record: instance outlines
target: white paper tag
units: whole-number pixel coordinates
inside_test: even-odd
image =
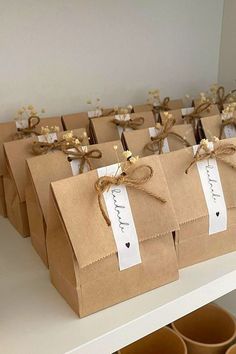
[[[80,164],[81,166],[81,161],[78,159],[76,159],[68,162],[70,162],[71,169],[72,171],[72,175],[75,176],[79,174]],[[87,171],[89,170],[88,167],[86,162],[83,169],[83,173],[85,172],[89,172]],[[85,152],[87,152],[87,146],[81,146],[81,149]],[[76,152],[76,149],[72,148],[73,149],[68,149],[68,151],[75,152]],[[67,156],[70,157],[70,156],[71,155]],[[73,156],[72,154],[71,156]]]
[[[88,112],[88,118],[93,118],[102,116],[102,110],[100,109],[95,109],[97,110],[89,111]]]
[[[167,153],[170,152],[169,146],[167,138],[165,138],[163,143],[163,147],[162,149],[163,153]],[[149,133],[150,137],[156,137],[157,133],[158,133],[158,129],[154,127],[149,127],[151,128],[147,128],[149,129]],[[159,154],[158,150],[156,153],[155,151],[155,154]]]
[[[29,125],[28,119],[23,119],[21,120],[17,120],[15,121],[16,125],[16,128],[19,129],[24,129],[28,128],[28,123]]]
[[[224,133],[226,138],[231,138],[236,137],[236,129],[234,125],[228,125],[224,127]]]
[[[120,120],[129,121],[131,119],[130,114],[118,114],[120,115],[115,115],[115,119],[118,120],[119,120],[122,121]],[[117,127],[119,135],[120,139],[121,138],[123,131],[124,131],[122,127],[118,126]],[[130,128],[126,128],[125,131],[132,131],[132,129]]]
[[[52,143],[58,140],[57,134],[55,133],[51,133],[47,134],[41,135],[38,136],[38,140],[39,142],[43,142]]]
[[[141,263],[141,259],[138,238],[134,222],[127,192],[126,187],[122,185],[118,186],[114,186],[116,185],[110,187],[108,191],[104,192],[103,195],[106,207],[111,223],[111,225],[118,253],[119,267],[121,271]],[[97,169],[98,177],[109,176],[113,176],[116,174],[118,167],[118,163],[110,166],[104,167]]]
[[[186,108],[182,108],[181,111],[182,116],[185,116],[190,114],[194,111],[194,107],[190,107]]]
[[[209,218],[209,235],[210,235],[227,230],[227,210],[226,206],[220,177],[216,159],[209,159],[196,162],[205,198],[208,210]],[[212,142],[208,142],[208,146],[211,150],[214,148]],[[198,144],[193,147],[194,154],[197,152]]]

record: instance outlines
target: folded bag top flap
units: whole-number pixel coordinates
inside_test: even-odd
[[[47,218],[47,213],[50,183],[56,181],[70,177],[72,177],[72,171],[66,155],[60,151],[54,151],[54,152],[37,156],[27,159],[27,166],[28,166],[32,181],[38,197],[41,209],[45,218]],[[113,149],[113,145],[117,145],[117,154],[121,157],[123,149],[120,141],[111,142],[102,144],[90,145],[87,147],[88,151],[93,151],[91,150],[97,149],[101,151],[102,155],[101,159],[95,159],[91,161],[93,168],[105,166],[116,162],[116,155]],[[84,131],[84,129],[78,129],[73,131],[74,133],[77,131]]]
[[[74,251],[80,267],[85,267],[104,258],[116,253],[116,248],[112,228],[107,225],[103,217],[99,208],[97,194],[95,190],[94,185],[98,178],[97,170],[93,170],[85,174],[54,182],[51,185],[55,201]],[[154,171],[154,176],[142,187],[166,199],[165,204],[142,192],[127,186],[127,190],[137,233],[140,242],[163,235],[174,230],[178,229],[178,225],[162,168],[157,156],[153,156],[140,159],[136,166],[143,164],[151,166]]]
[[[5,153],[8,165],[9,164],[10,171],[16,185],[20,200],[21,202],[25,201],[25,189],[27,181],[26,174],[26,168],[25,163],[26,159],[32,157],[33,155],[31,146],[35,138],[26,138],[28,139],[17,140],[5,143],[4,144]]]
[[[166,154],[161,155],[160,158],[166,177],[178,220],[179,223],[181,224],[196,220],[202,217],[208,216],[208,211],[201,183],[196,163],[189,171],[187,175],[185,171],[193,159],[193,148],[189,147]],[[236,170],[229,166],[225,163],[218,160],[217,163],[224,195],[226,205],[227,209],[236,207],[236,185],[235,181],[236,175]],[[236,152],[234,155],[226,156],[225,159],[236,164]],[[236,138],[232,138],[220,142],[221,144],[230,143],[236,145]]]
[[[61,132],[62,130],[63,132],[63,127],[61,117],[59,116],[57,117],[50,117],[40,118],[40,121],[36,128],[36,132],[41,133],[41,127],[49,126],[50,127],[58,126]]]
[[[14,121],[10,122],[8,122],[0,123],[0,176],[4,174],[5,171],[4,166],[4,158],[5,160],[4,154],[3,143],[11,141],[13,139],[14,135],[16,132],[16,125]]]

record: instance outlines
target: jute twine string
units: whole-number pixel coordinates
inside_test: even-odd
[[[163,111],[169,111],[170,109],[169,105],[170,99],[170,97],[165,97],[162,102],[158,105],[157,106],[153,106],[153,109],[154,113],[159,113]]]
[[[98,197],[98,201],[99,207],[104,218],[108,226],[110,226],[111,222],[105,210],[103,203],[102,196],[104,192],[108,191],[111,186],[113,185],[117,186],[122,185],[133,188],[137,190],[141,191],[150,196],[154,198],[162,203],[166,203],[166,200],[150,191],[148,191],[143,187],[152,177],[154,172],[151,166],[146,165],[142,165],[135,168],[129,173],[127,172],[117,176],[105,176],[98,178],[95,184],[95,189],[97,193]],[[139,178],[134,175],[138,173],[142,173]]]
[[[18,128],[17,131],[16,136],[15,134],[16,139],[21,139],[25,137],[26,136],[36,135],[40,135],[40,133],[37,133],[35,130],[35,129],[40,122],[40,118],[37,116],[30,116],[28,119],[28,127],[26,128]]]
[[[224,130],[225,127],[228,126],[232,125],[233,126],[236,128],[236,117],[232,117],[232,118],[227,119],[223,121],[221,125],[219,139],[222,139],[223,134]]]
[[[186,175],[189,172],[190,168],[198,162],[203,160],[210,159],[215,159],[223,162],[229,166],[235,169],[236,168],[236,164],[233,163],[228,160],[227,161],[227,156],[232,156],[236,151],[236,146],[233,144],[221,144],[216,147],[211,151],[208,147],[208,146],[204,144],[200,144],[195,154],[193,159],[185,171]]]
[[[188,114],[185,117],[184,115],[184,119],[187,123],[191,123],[195,129],[196,125],[196,121],[200,119],[201,112],[202,113],[207,112],[209,109],[212,103],[208,102],[204,102],[198,105],[198,106],[194,108],[193,112]]]
[[[118,126],[122,127],[124,131],[128,128],[130,128],[134,130],[136,130],[141,127],[144,123],[144,118],[142,117],[138,117],[131,119],[127,120],[123,119],[120,120],[115,118],[112,120],[112,123],[116,124]]]
[[[85,165],[86,163],[88,166],[90,171],[92,168],[92,164],[90,160],[93,159],[100,159],[102,156],[102,152],[98,149],[93,149],[89,151],[84,151],[81,146],[73,146],[74,151],[70,151],[68,150],[72,148],[72,146],[67,146],[67,145],[62,147],[62,151],[67,155],[69,155],[68,158],[69,161],[75,160],[79,160],[80,161],[79,174],[83,173]]]
[[[217,99],[216,104],[217,104],[220,111],[221,112],[222,112],[224,108],[224,104],[228,102],[228,101],[236,91],[236,89],[235,89],[231,91],[226,95],[225,92],[225,88],[222,86],[221,86],[217,89],[216,93]]]
[[[173,118],[167,118],[165,122],[161,129],[157,134],[157,136],[153,137],[151,137],[151,142],[147,143],[145,146],[146,149],[154,153],[159,151],[159,155],[163,153],[164,139],[171,135],[175,137],[183,143],[183,144],[188,147],[192,145],[183,137],[179,134],[171,131],[171,130],[176,122],[177,121]]]
[[[45,142],[33,142],[32,146],[32,150],[35,155],[39,155],[46,154],[51,151],[58,150],[62,150],[63,146],[65,146],[66,142],[66,140],[62,139],[64,140],[57,141],[51,142],[53,143]],[[75,145],[71,146],[74,147],[74,146]]]

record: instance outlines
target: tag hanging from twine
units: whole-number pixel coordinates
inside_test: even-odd
[[[118,186],[123,185],[127,187],[130,187],[143,192],[149,196],[154,198],[164,204],[166,201],[165,199],[151,192],[144,189],[143,185],[147,183],[152,177],[154,172],[151,166],[146,165],[142,165],[135,168],[129,173],[123,173],[117,176],[105,176],[98,178],[95,184],[95,189],[97,193],[98,197],[98,202],[102,215],[106,222],[109,227],[111,222],[106,212],[103,204],[102,197],[103,193],[108,191],[112,185]],[[145,174],[140,177],[136,177],[135,174],[139,172],[144,172]]]
[[[39,135],[41,134],[35,131],[35,130],[38,125],[40,122],[40,118],[37,116],[32,116],[28,118],[28,127],[26,128],[19,128],[17,129],[17,133],[15,134],[15,138],[17,139],[21,139],[25,137],[28,137],[34,135]]]
[[[114,118],[112,121],[112,123],[117,125],[118,126],[119,126],[124,129],[122,130],[124,131],[128,128],[135,130],[139,129],[144,123],[144,118],[142,117],[138,117],[131,119],[127,120],[123,119],[118,119]]]
[[[236,152],[236,146],[233,144],[220,144],[212,150],[208,148],[207,144],[203,143],[200,143],[196,152],[193,159],[185,171],[187,175],[191,167],[195,165],[197,162],[208,159],[215,159],[223,162],[234,169],[236,168],[236,164],[233,163],[226,159],[227,156],[231,156],[235,154]]]
[[[236,93],[236,89],[235,89],[231,91],[226,95],[225,92],[225,88],[223,86],[219,86],[216,92],[217,101],[216,99],[216,104],[217,104],[220,111],[221,113],[224,109],[224,104],[226,104],[231,97],[232,99],[233,94]]]
[[[88,170],[92,170],[92,164],[90,160],[93,159],[99,159],[102,157],[102,153],[99,149],[95,149],[88,151],[84,151],[82,146],[71,146],[65,145],[67,146],[63,146],[62,150],[67,156],[68,154],[68,161],[77,160],[81,161],[80,162],[79,170],[79,174],[83,173],[84,169],[86,163],[90,169]],[[70,151],[71,148],[75,149],[73,150],[75,151]]]
[[[161,155],[163,152],[164,141],[167,137],[171,135],[175,137],[179,140],[187,147],[191,146],[191,144],[183,137],[179,134],[171,131],[176,122],[177,121],[173,118],[167,118],[163,126],[161,126],[161,130],[157,133],[157,136],[153,137],[151,137],[151,142],[147,143],[145,146],[146,149],[154,153],[158,151]]]
[[[221,125],[219,139],[223,139],[222,138],[223,135],[224,129],[226,126],[230,126],[230,125],[235,127],[236,129],[236,117],[232,117],[232,118],[227,119],[223,121]]]

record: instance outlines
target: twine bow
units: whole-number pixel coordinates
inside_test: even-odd
[[[164,111],[169,111],[170,109],[169,105],[170,99],[170,97],[165,97],[162,102],[158,105],[157,106],[153,106],[154,113],[158,113]]]
[[[219,139],[222,139],[223,132],[225,127],[228,126],[232,125],[233,126],[236,128],[236,117],[232,117],[232,118],[227,119],[222,122],[220,130],[220,134]]]
[[[137,118],[129,119],[130,120],[120,119],[122,120],[114,118],[112,121],[112,123],[116,124],[118,126],[122,127],[124,131],[128,128],[130,128],[134,130],[136,130],[144,124],[144,118],[142,117],[135,117]]]
[[[236,91],[236,89],[235,89],[231,91],[226,95],[225,94],[225,88],[222,86],[220,86],[217,90],[216,92],[217,100],[216,102],[220,111],[221,112],[222,112],[224,108],[224,104],[228,102],[229,98],[233,97],[232,96]]]
[[[191,123],[195,129],[196,125],[196,121],[200,119],[200,115],[205,112],[208,111],[211,105],[211,103],[209,102],[205,102],[198,105],[198,106],[194,108],[193,112],[188,114],[185,117],[184,115],[184,119],[187,123]]]
[[[161,202],[161,203],[165,203],[166,201],[165,199],[151,192],[144,189],[143,186],[146,183],[152,178],[153,174],[153,170],[151,166],[146,165],[142,165],[135,168],[128,174],[123,172],[121,175],[115,176],[105,176],[98,178],[95,184],[95,189],[98,195],[98,199],[99,207],[104,218],[108,226],[110,226],[111,222],[105,210],[102,200],[102,196],[104,192],[108,191],[111,186],[113,185],[117,186],[122,185],[133,188],[139,190]],[[135,173],[144,171],[141,177],[135,177]]]
[[[74,145],[73,147],[74,151],[69,151],[69,148],[70,150],[72,146],[65,145],[67,146],[63,146],[62,152],[63,151],[66,155],[69,155],[68,158],[69,161],[76,160],[80,160],[79,174],[83,173],[85,165],[86,163],[88,166],[90,171],[92,168],[92,164],[90,160],[91,159],[99,159],[102,157],[102,153],[99,149],[95,149],[88,151],[83,151],[82,147],[76,146]]]
[[[64,140],[59,141],[55,141],[51,143],[45,142],[33,142],[32,149],[32,150],[35,155],[39,155],[46,154],[51,151],[58,150],[62,150],[62,149],[66,143],[66,140],[62,139]]]
[[[188,173],[189,169],[199,161],[205,160],[208,159],[215,159],[223,162],[229,166],[235,169],[236,165],[225,158],[228,156],[230,156],[236,153],[236,146],[233,144],[221,144],[212,150],[206,145],[204,144],[200,144],[195,154],[193,159],[185,171],[186,175]]]
[[[17,130],[16,137],[17,139],[21,139],[26,136],[31,136],[32,134],[37,135],[41,135],[35,131],[35,129],[40,122],[40,118],[37,116],[30,116],[28,119],[28,127],[26,128],[18,128]]]
[[[188,147],[192,145],[183,137],[179,134],[171,131],[171,130],[174,125],[176,121],[174,118],[168,118],[165,122],[161,129],[155,137],[151,137],[151,142],[150,142],[145,145],[145,148],[154,153],[158,151],[160,155],[161,154],[163,153],[164,139],[171,135],[174,136],[183,143],[183,144]]]

